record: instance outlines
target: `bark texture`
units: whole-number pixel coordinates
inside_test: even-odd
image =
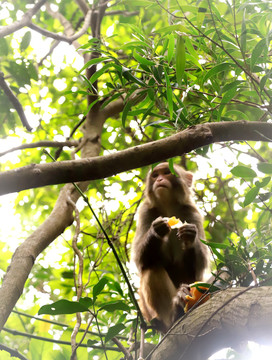
[[[265,344],[271,344],[272,332],[272,287],[264,287],[255,288],[235,288],[222,291],[214,296],[208,301],[191,312],[181,319],[172,327],[159,344],[147,358],[149,360],[204,360],[217,351],[225,347],[236,347],[241,341],[250,340]]]

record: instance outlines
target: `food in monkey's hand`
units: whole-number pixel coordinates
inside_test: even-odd
[[[184,312],[186,313],[190,309],[197,303],[200,305],[204,303],[208,300],[210,299],[209,287],[198,285],[196,285],[200,282],[196,282],[190,285],[190,294],[192,295],[186,295],[185,298],[185,303]]]
[[[185,223],[181,222],[181,220],[177,218],[174,215],[173,217],[167,218],[168,217],[162,218],[166,220],[167,220],[168,224],[172,229],[179,228],[184,224],[186,223],[185,221]]]

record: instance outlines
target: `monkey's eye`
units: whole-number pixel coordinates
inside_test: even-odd
[[[171,173],[170,169],[165,169],[164,172],[165,175],[171,174]]]
[[[153,172],[151,175],[152,178],[154,179],[158,177],[158,173],[157,172]]]

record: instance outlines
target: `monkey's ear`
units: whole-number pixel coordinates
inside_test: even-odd
[[[191,172],[187,171],[185,173],[185,180],[188,187],[192,187],[193,183],[193,174]]]

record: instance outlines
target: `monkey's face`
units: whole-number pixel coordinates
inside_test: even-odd
[[[151,173],[150,176],[150,182],[149,186],[150,186],[149,190],[157,200],[165,200],[169,199],[173,195],[173,191],[178,180],[176,176],[172,174],[169,168],[167,163],[164,163],[157,165]]]
[[[190,194],[190,188],[192,181],[192,174],[186,171],[179,166],[175,165],[175,169],[176,173],[175,175],[171,173],[168,163],[161,163],[154,168],[152,172],[148,174],[147,181],[147,195],[152,203],[158,203],[162,204],[172,202],[183,202],[186,196]]]

